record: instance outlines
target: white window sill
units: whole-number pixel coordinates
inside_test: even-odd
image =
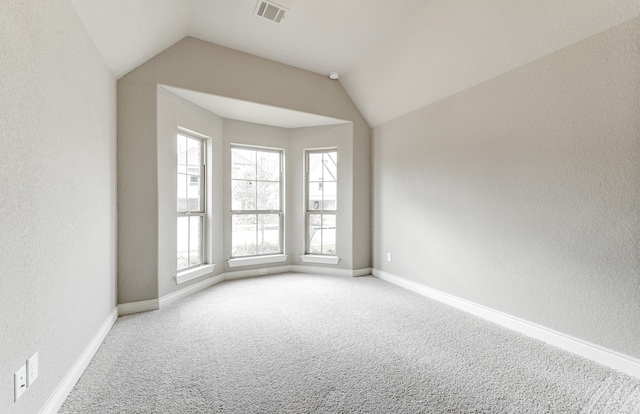
[[[286,261],[288,256],[284,254],[276,254],[278,255],[259,256],[240,258],[236,258],[227,260],[230,268],[245,266],[266,264],[277,263]]]
[[[208,274],[213,272],[214,268],[215,268],[215,264],[206,264],[198,267],[192,268],[179,272],[176,276],[176,284],[180,284]]]
[[[307,254],[308,255],[301,255],[302,261],[306,263],[327,264],[331,264],[335,265],[339,263],[340,259],[338,256],[315,255],[311,255]]]

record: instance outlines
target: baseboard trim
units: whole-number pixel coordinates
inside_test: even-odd
[[[177,301],[193,294],[197,292],[205,289],[220,283],[225,280],[224,274],[214,276],[171,293],[161,297],[158,302],[159,302],[159,307],[162,308],[171,304]]]
[[[376,269],[372,270],[374,276],[399,286],[469,313],[489,321],[547,343],[598,363],[633,376],[640,378],[640,360],[629,356],[548,328],[490,308],[472,302],[426,286],[392,274]]]
[[[79,379],[82,375],[94,356],[110,330],[116,321],[118,316],[118,309],[114,308],[109,314],[96,333],[74,363],[63,379],[58,385],[50,397],[40,411],[40,414],[56,414],[59,410]]]
[[[298,265],[292,265],[290,271],[292,272],[310,274],[319,274],[337,276],[355,277],[359,276],[370,275],[372,270],[369,268],[358,269],[352,270],[348,269],[332,268],[316,266]]]
[[[251,277],[266,276],[260,274],[262,269],[250,269],[223,273],[215,276],[210,277],[204,280],[163,296],[157,299],[126,303],[118,305],[118,316],[121,316],[155,310],[159,309],[195,293],[220,283],[226,280],[234,280]],[[310,274],[315,273],[340,276],[355,277],[370,275],[373,273],[371,268],[354,269],[354,270],[302,265],[286,265],[264,268],[268,271],[267,275],[293,272]]]
[[[224,280],[234,280],[253,277],[270,275],[273,274],[287,273],[291,271],[291,265],[284,265],[282,266],[277,266],[267,267],[263,269],[256,269],[244,270],[228,272],[224,273]],[[260,272],[262,270],[267,270],[267,275],[261,275]]]
[[[118,305],[118,316],[121,316],[138,313],[155,310],[159,309],[159,299],[151,299],[149,300],[126,303]]]

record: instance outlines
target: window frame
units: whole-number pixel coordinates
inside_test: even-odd
[[[258,260],[270,256],[284,256],[285,248],[285,173],[284,169],[285,165],[285,150],[281,148],[249,145],[243,144],[230,144],[230,177],[229,181],[230,187],[230,254],[228,264],[234,263],[251,262],[254,257]],[[245,209],[238,210],[233,208],[233,199],[234,195],[233,188],[234,180],[241,180],[233,178],[233,150],[236,149],[256,152],[256,160],[259,152],[274,153],[279,155],[279,172],[278,176],[279,192],[279,210],[257,210],[258,204],[253,210]],[[233,227],[234,217],[243,215],[248,216],[252,215],[256,216],[256,254],[240,255],[234,255],[234,234]],[[279,224],[279,250],[275,252],[258,253],[259,239],[259,215],[274,215],[278,214]],[[256,176],[254,182],[273,182],[275,181],[258,180],[257,168],[259,164],[256,162]],[[256,198],[259,196],[256,191]]]
[[[190,209],[187,201],[185,201],[185,208],[182,212],[176,205],[176,226],[179,218],[190,217],[200,217],[199,246],[199,262],[183,268],[178,268],[178,245],[176,245],[176,270],[178,275],[188,272],[206,265],[207,264],[206,251],[207,222],[206,218],[207,214],[207,141],[204,137],[179,129],[176,134],[176,150],[179,143],[180,136],[199,142],[200,146],[200,160],[199,193],[200,197],[199,201],[199,205],[197,209]],[[178,177],[181,174],[179,170],[179,152],[176,153],[176,165],[177,169],[176,178],[176,203],[178,203],[179,192],[177,187],[179,186]],[[188,173],[188,166],[188,159],[185,165],[187,170],[184,174],[188,193],[188,189],[191,184],[193,176]],[[189,232],[187,239],[187,263],[190,263],[190,244],[191,240]]]
[[[338,245],[337,240],[337,231],[338,207],[337,209],[338,169],[337,161],[338,155],[338,147],[329,147],[327,148],[322,148],[306,149],[304,157],[304,168],[305,174],[304,193],[305,229],[304,231],[305,239],[304,255],[302,257],[303,261],[310,262],[336,264],[335,258],[337,258]],[[309,208],[311,200],[310,184],[319,182],[316,180],[310,181],[310,154],[325,154],[328,153],[336,153],[336,175],[335,179],[336,191],[336,201],[334,209],[325,209],[324,199],[321,208],[312,210]],[[335,229],[335,248],[333,253],[323,253],[324,244],[321,240],[320,248],[320,252],[311,252],[310,246],[311,242],[309,230],[311,221],[310,216],[313,214],[320,214],[322,222],[325,215],[333,215],[336,224]],[[322,182],[324,187],[325,180],[323,178]],[[316,256],[320,256],[316,259],[311,259]]]

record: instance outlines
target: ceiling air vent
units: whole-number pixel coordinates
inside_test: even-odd
[[[265,18],[274,22],[279,23],[283,20],[285,13],[287,9],[281,6],[270,1],[262,0],[258,0],[256,7],[255,14],[261,17]]]

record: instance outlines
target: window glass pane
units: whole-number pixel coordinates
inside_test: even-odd
[[[234,148],[231,149],[232,156],[232,179],[256,180],[256,151]]]
[[[257,216],[254,214],[234,214],[232,217],[232,256],[234,257],[252,255],[257,254],[257,248],[256,244],[257,238]]]
[[[202,231],[201,227],[202,221],[202,216],[190,216],[189,219],[189,266],[195,266],[201,264],[200,250],[201,252],[200,244]]]
[[[232,180],[232,210],[256,210],[256,182],[253,181]]]
[[[200,175],[201,161],[201,141],[197,139],[189,138],[187,140],[187,159],[188,173],[196,175]]]
[[[187,170],[186,167],[187,159],[187,149],[186,138],[182,135],[177,135],[177,161],[178,173],[186,174]]]
[[[258,164],[257,165],[257,179],[267,181],[280,181],[280,153],[276,152],[265,152],[261,151],[257,153]]]
[[[310,182],[308,185],[308,197],[309,203],[308,210],[322,210],[323,192],[323,182]]]
[[[337,182],[323,182],[323,204],[322,206],[323,210],[336,210],[337,202]]]
[[[200,181],[200,177],[191,175],[188,175],[187,178],[188,183],[187,188],[187,194],[188,198],[187,205],[187,211],[201,211],[200,194],[201,190]]]
[[[179,173],[177,175],[177,211],[182,212],[187,211],[187,175]]]
[[[321,153],[309,153],[308,156],[309,156],[308,160],[309,164],[308,169],[308,181],[323,181],[323,174],[322,176],[323,170],[322,162],[323,154]]]
[[[179,271],[185,268],[189,267],[189,261],[188,257],[189,249],[189,217],[177,217],[177,270]]]
[[[309,222],[308,235],[309,239],[308,244],[309,253],[322,253],[322,230],[321,232],[322,216],[319,214],[309,214]]]
[[[257,210],[280,210],[280,184],[277,182],[257,182]]]
[[[325,182],[330,181],[337,181],[337,152],[328,152],[323,154],[323,159],[324,167],[323,178]]]
[[[258,217],[258,254],[268,254],[279,253],[281,252],[280,245],[280,216],[277,214],[260,214]]]
[[[336,254],[336,216],[332,214],[325,214],[322,218],[322,254]]]

